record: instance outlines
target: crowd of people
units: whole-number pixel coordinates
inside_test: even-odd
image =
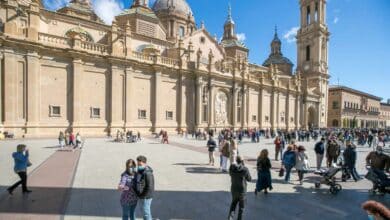
[[[221,172],[230,174],[232,200],[229,211],[229,219],[234,219],[237,205],[238,205],[238,219],[242,219],[244,211],[248,184],[252,179],[249,169],[245,166],[245,162],[239,151],[239,147],[245,137],[256,143],[262,138],[273,139],[275,150],[274,161],[282,160],[279,176],[284,177],[285,183],[291,183],[291,173],[294,168],[297,172],[298,181],[301,186],[304,180],[304,175],[311,170],[310,159],[304,146],[296,144],[299,142],[319,139],[313,147],[316,157],[315,171],[321,171],[324,158],[326,158],[326,167],[339,166],[345,166],[346,175],[358,182],[361,178],[356,169],[357,155],[355,141],[358,145],[367,146],[373,149],[366,158],[367,165],[382,178],[390,183],[386,174],[390,169],[390,156],[384,153],[384,149],[389,141],[389,131],[354,129],[342,129],[338,130],[324,129],[315,130],[278,131],[274,132],[269,130],[240,130],[234,131],[225,129],[220,131],[215,139],[216,129],[208,132],[198,132],[193,136],[197,139],[203,139],[208,137],[207,144],[209,155],[209,165],[216,166],[215,154],[219,151],[220,161],[219,165]],[[120,201],[123,212],[123,219],[136,219],[136,207],[140,205],[144,220],[152,220],[151,205],[154,193],[154,178],[153,169],[147,165],[147,158],[139,155],[136,160],[130,159],[126,161],[125,170],[121,175],[118,189],[121,193]],[[271,170],[272,165],[268,149],[262,149],[256,160],[257,178],[255,192],[256,197],[260,192],[267,194],[273,190]],[[17,146],[16,152],[12,154],[14,161],[14,171],[21,179],[6,190],[11,196],[16,187],[22,185],[22,193],[31,193],[27,186],[27,169],[31,164],[29,157],[29,151],[26,146],[21,144]],[[370,219],[390,219],[390,212],[386,207],[379,203],[372,201],[368,201],[362,205]],[[71,146],[75,149],[82,146],[82,139],[79,132],[75,135],[71,132],[60,132],[58,139],[61,147]],[[118,131],[117,140],[126,137],[126,142],[134,136],[130,130],[125,135]],[[162,143],[168,143],[168,133],[162,130],[157,136],[162,138]],[[140,140],[140,133],[136,132],[135,139]]]
[[[116,142],[118,142],[123,143],[121,142],[129,143],[133,143],[137,142],[141,140],[141,134],[138,130],[136,133],[131,130],[127,130],[120,131],[122,130],[117,130],[116,136],[114,140]]]
[[[73,132],[66,132],[60,131],[58,138],[59,144],[61,149],[63,149],[68,146],[71,146],[73,149],[74,150],[78,148],[81,149],[83,146],[83,141],[80,133],[78,132],[75,136]]]

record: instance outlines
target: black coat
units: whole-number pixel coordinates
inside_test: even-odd
[[[140,199],[149,199],[153,198],[154,190],[155,190],[154,183],[154,178],[153,171],[150,167],[146,167],[144,171],[138,171],[135,177],[136,182],[135,187],[135,191],[137,195]]]
[[[242,164],[236,165],[238,164],[232,164],[229,169],[229,171],[231,178],[232,185],[231,186],[231,190],[232,194],[246,194],[247,190],[247,182],[251,181],[252,179],[249,171],[247,167],[246,167]]]
[[[357,156],[356,150],[352,147],[347,147],[343,154],[344,158],[345,164],[347,167],[351,167],[351,168],[355,167]]]

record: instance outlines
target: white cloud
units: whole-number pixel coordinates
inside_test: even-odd
[[[333,23],[336,24],[339,22],[339,18],[337,17],[336,16],[333,20]]]
[[[244,42],[246,40],[246,36],[245,33],[238,33],[237,36],[238,40],[242,42]]]
[[[105,23],[110,24],[111,24],[115,16],[122,12],[124,9],[124,8],[123,4],[115,0],[95,0],[93,5],[94,7],[95,12]]]
[[[296,41],[296,38],[297,32],[299,29],[299,27],[293,27],[288,31],[287,31],[285,35],[283,37],[288,43],[292,43]]]

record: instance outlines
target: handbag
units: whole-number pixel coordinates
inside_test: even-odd
[[[32,165],[32,164],[29,159],[27,162],[27,167],[33,166]]]
[[[282,166],[279,171],[279,177],[283,177],[284,176],[284,172],[285,170]]]

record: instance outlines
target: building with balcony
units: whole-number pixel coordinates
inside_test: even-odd
[[[330,86],[329,88],[328,123],[328,127],[356,128],[378,128],[382,127],[383,121],[381,118],[381,102],[382,98],[360,91],[344,86]]]
[[[71,0],[68,5],[56,11],[50,11],[44,8],[40,0],[0,0],[0,98],[0,130],[11,132],[18,136],[34,137],[53,136],[65,130],[92,136],[103,136],[124,129],[145,132],[158,132],[161,128],[173,133],[182,130],[193,131],[199,129],[243,128],[288,129],[326,126],[328,93],[328,48],[329,34],[326,22],[326,0],[301,0],[296,9],[301,12],[300,21],[301,27],[297,34],[298,59],[295,70],[292,62],[282,55],[281,43],[276,32],[271,43],[270,55],[263,65],[252,64],[248,59],[249,48],[237,39],[236,27],[230,7],[223,27],[224,33],[221,41],[211,36],[203,24],[198,26],[190,6],[185,0],[158,0],[152,5],[146,0],[134,0],[131,6],[115,17],[111,25],[105,24],[95,13],[89,0]]]
[[[389,99],[387,103],[381,103],[380,108],[380,127],[383,128],[390,129],[390,101]]]

